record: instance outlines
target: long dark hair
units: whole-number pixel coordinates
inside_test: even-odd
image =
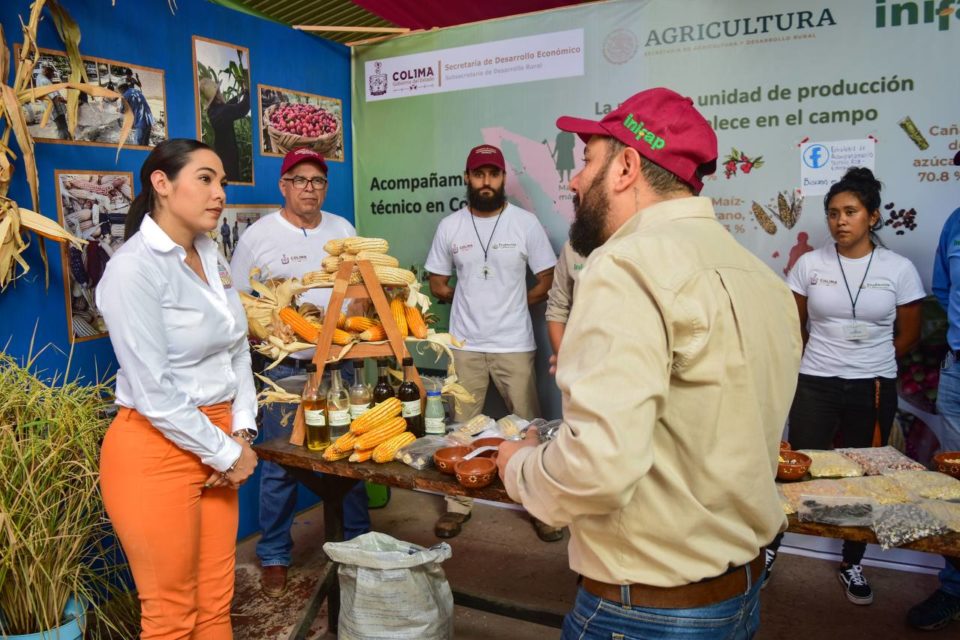
[[[213,150],[207,144],[193,139],[178,138],[164,140],[154,148],[143,163],[140,172],[141,191],[131,204],[126,217],[124,239],[127,240],[139,231],[143,219],[147,212],[152,211],[156,203],[151,177],[153,172],[159,170],[165,173],[169,180],[175,180],[180,171],[189,161],[190,156],[196,151],[202,149]]]

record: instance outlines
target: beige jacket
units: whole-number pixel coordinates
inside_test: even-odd
[[[575,291],[576,302],[567,325],[557,373],[565,421],[554,441],[516,453],[506,469],[506,491],[536,517],[550,524],[570,526],[569,565],[578,573],[603,582],[677,586],[721,574],[730,567],[748,563],[786,524],[775,486],[779,438],[793,397],[802,350],[796,305],[785,283],[737,242],[716,220],[709,198],[693,197],[663,202],[639,212],[588,258]]]
[[[575,285],[586,259],[574,250],[568,240],[564,243],[554,270],[554,276],[551,288],[549,292],[545,315],[545,320],[563,323],[567,322],[573,301],[573,293]]]

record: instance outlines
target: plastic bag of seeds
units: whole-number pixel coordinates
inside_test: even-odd
[[[923,508],[918,504],[898,504],[882,506],[877,509],[873,529],[882,548],[887,549],[900,546],[927,537],[943,535],[950,531],[946,524],[929,511]]]
[[[924,466],[908,457],[892,446],[868,448],[840,448],[835,451],[856,462],[862,469],[865,475],[878,475],[887,471],[908,470],[925,470]]]
[[[850,459],[835,451],[817,450],[799,450],[799,452],[807,455],[813,460],[808,474],[815,478],[830,478],[855,477],[863,475],[863,471],[859,465]]]
[[[801,501],[798,511],[799,520],[816,522],[840,526],[859,526],[868,527],[873,524],[875,505],[871,500],[858,497],[836,496],[821,496],[801,495]]]
[[[786,505],[784,509],[787,514],[796,513],[802,500],[802,496],[839,496],[844,495],[844,489],[839,480],[822,479],[801,482],[787,483],[778,483],[778,487]]]
[[[928,500],[920,503],[921,508],[942,521],[951,531],[960,532],[960,503],[935,500]]]
[[[942,500],[960,500],[960,481],[948,475],[933,471],[897,471],[884,474],[899,483],[905,490],[919,498]]]
[[[916,500],[897,481],[888,476],[865,476],[857,478],[845,478],[836,481],[843,487],[843,495],[854,496],[871,499],[878,505],[896,504],[912,502]]]

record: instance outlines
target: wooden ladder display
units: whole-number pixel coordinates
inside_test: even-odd
[[[344,300],[348,298],[371,300],[387,335],[387,342],[377,344],[361,342],[353,345],[344,359],[351,360],[394,356],[401,367],[403,358],[411,356],[391,312],[384,290],[369,260],[343,260],[339,266],[313,360],[317,367],[317,375],[322,377],[327,361],[345,347],[331,343]],[[290,440],[291,444],[301,447],[304,443],[306,431],[302,405],[298,405]],[[349,285],[350,276],[355,263],[359,268],[363,283],[356,285]],[[414,366],[413,378],[420,390],[422,403],[425,396],[425,389],[418,372]]]

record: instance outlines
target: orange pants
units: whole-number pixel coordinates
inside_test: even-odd
[[[230,611],[234,588],[235,555],[238,526],[238,492],[230,488],[203,489],[203,484],[214,470],[200,462],[197,456],[180,448],[162,435],[146,418],[134,410],[122,407],[106,434],[101,452],[100,483],[105,507],[130,564],[142,608],[142,640],[232,640]],[[220,428],[229,434],[232,418],[230,403],[200,408]]]

